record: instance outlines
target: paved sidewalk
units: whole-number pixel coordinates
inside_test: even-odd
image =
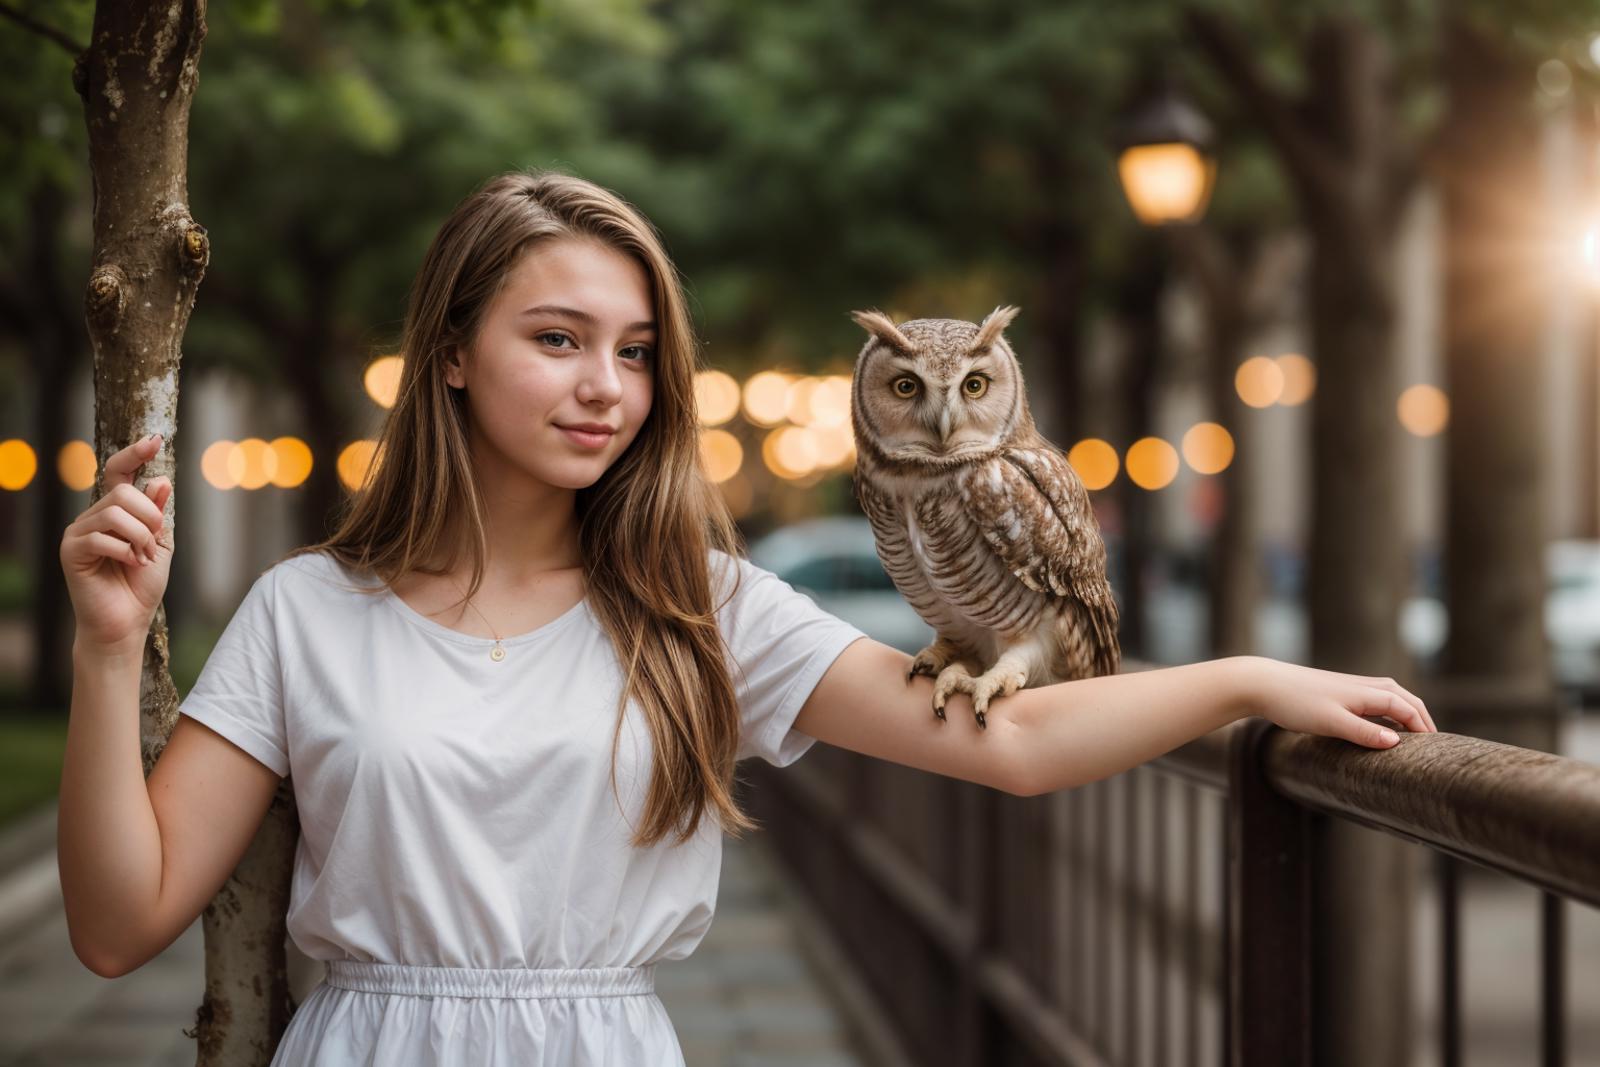
[[[198,921],[161,955],[132,974],[108,981],[85,969],[72,953],[61,903],[54,850],[53,811],[35,818],[31,840],[45,842],[44,851],[0,871],[0,1067],[193,1067],[195,1043],[181,1032],[193,1023],[203,986],[203,940]],[[687,1061],[693,1067],[864,1067],[866,1061],[851,1051],[844,1023],[825,994],[823,982],[801,953],[792,921],[778,892],[768,847],[758,836],[739,844],[727,841],[716,917],[704,940],[691,958],[657,965],[657,990],[677,1028]],[[322,966],[297,955],[290,979],[298,991],[319,980]]]

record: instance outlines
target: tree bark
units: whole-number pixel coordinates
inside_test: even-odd
[[[176,0],[168,5],[101,2],[96,7],[90,48],[79,57],[73,80],[85,106],[93,192],[93,253],[85,309],[94,362],[96,452],[101,469],[109,455],[146,433],[163,432],[166,446],[143,470],[144,478],[172,476],[181,342],[210,253],[206,230],[191,217],[187,200],[187,130],[205,27],[205,0]],[[287,779],[246,855],[202,917],[206,946],[206,994],[196,1016],[199,1065],[267,1065],[292,1011],[285,969],[285,918],[294,844],[298,830]],[[176,724],[178,700],[170,674],[165,609],[158,609],[148,641],[140,697],[142,759],[148,775]],[[168,520],[176,525],[175,492]],[[97,478],[96,499],[105,490]]]
[[[1325,669],[1381,676],[1403,676],[1398,622],[1406,560],[1393,455],[1398,447],[1395,278],[1397,223],[1416,179],[1413,146],[1401,128],[1382,41],[1374,27],[1348,15],[1328,15],[1313,30],[1303,51],[1308,96],[1295,102],[1269,82],[1232,24],[1213,14],[1191,9],[1188,21],[1197,41],[1276,149],[1312,235],[1310,330],[1319,381],[1313,404],[1312,513],[1309,559],[1311,659]],[[1314,887],[1314,1047],[1320,1064],[1342,1067],[1405,1067],[1411,1060],[1409,923],[1395,904],[1412,898],[1415,862],[1403,842],[1341,819],[1315,820],[1314,861],[1321,877]]]
[[[1446,361],[1452,420],[1447,442],[1447,523],[1444,568],[1450,632],[1443,659],[1447,675],[1514,683],[1554,695],[1543,617],[1545,594],[1546,486],[1541,413],[1544,382],[1544,338],[1558,233],[1549,214],[1541,164],[1541,124],[1532,97],[1533,66],[1458,19],[1446,26],[1446,78],[1451,103],[1434,148],[1446,219],[1445,257]],[[1497,725],[1477,724],[1497,741],[1554,751],[1554,720],[1525,714]]]
[[[1205,338],[1208,380],[1214,418],[1230,431],[1234,444],[1233,462],[1217,475],[1223,498],[1222,513],[1210,546],[1209,653],[1214,659],[1255,653],[1255,617],[1262,595],[1258,529],[1259,502],[1254,487],[1257,450],[1253,432],[1253,410],[1239,397],[1234,380],[1250,337],[1267,321],[1283,288],[1299,279],[1288,261],[1289,245],[1272,237],[1245,234],[1233,239],[1209,226],[1192,226],[1175,231],[1185,265],[1195,277],[1204,296],[1207,315]]]

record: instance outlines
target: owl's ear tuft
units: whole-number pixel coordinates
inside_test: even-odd
[[[887,344],[907,354],[911,354],[914,347],[912,343],[883,312],[874,309],[853,311],[850,317],[870,334]]]
[[[1019,307],[1006,305],[998,307],[987,316],[979,326],[978,333],[971,349],[973,353],[981,352],[993,346],[1005,329],[1020,311]]]

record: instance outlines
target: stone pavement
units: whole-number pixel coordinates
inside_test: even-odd
[[[0,1064],[4,1067],[193,1067],[196,1046],[182,1031],[191,1026],[203,986],[203,940],[198,921],[161,955],[134,973],[108,981],[85,969],[72,953],[61,903],[54,848],[54,807],[38,814],[20,836],[44,846],[29,859],[0,868]],[[706,936],[691,958],[657,964],[657,991],[675,1024],[689,1067],[865,1067],[868,1061],[853,1050],[843,1017],[828,995],[839,984],[823,978],[800,949],[794,919],[775,881],[777,874],[765,842],[757,835],[742,843],[726,842],[717,913]],[[296,954],[290,980],[299,994],[320,979],[321,966]]]

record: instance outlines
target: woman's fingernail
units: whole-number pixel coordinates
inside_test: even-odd
[[[1398,743],[1398,735],[1393,731],[1385,729],[1382,734],[1384,741],[1388,743]]]

